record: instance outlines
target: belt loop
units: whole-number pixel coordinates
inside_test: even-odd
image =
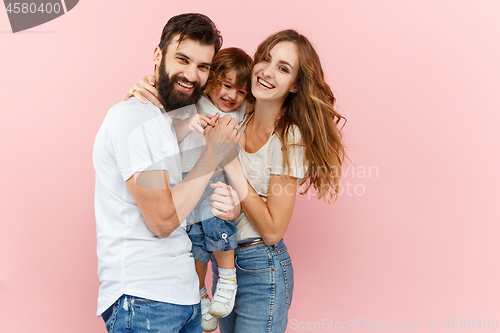
[[[123,310],[127,312],[129,311],[129,307],[128,298],[126,294],[124,297],[123,308]]]

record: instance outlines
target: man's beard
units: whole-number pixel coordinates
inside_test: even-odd
[[[170,78],[168,74],[166,73],[163,61],[159,68],[158,89],[160,100],[167,111],[171,111],[185,106],[197,103],[201,97],[206,85],[200,86],[200,82],[190,82],[181,74],[177,74]],[[191,94],[184,93],[178,90],[175,86],[177,81],[188,83],[194,86]]]

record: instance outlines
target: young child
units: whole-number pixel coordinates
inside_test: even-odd
[[[217,318],[222,318],[230,314],[233,308],[237,288],[236,279],[236,271],[234,265],[234,250],[237,246],[236,228],[233,222],[220,219],[213,215],[210,203],[210,196],[213,190],[209,185],[218,181],[228,183],[227,177],[220,167],[212,177],[209,184],[195,208],[187,218],[188,226],[186,230],[192,242],[192,252],[195,259],[197,273],[199,277],[202,312],[202,327],[204,331],[211,332],[217,328]],[[253,105],[246,100],[252,97],[250,91],[251,83],[252,59],[242,50],[238,48],[227,48],[218,52],[213,61],[204,95],[196,105],[183,114],[188,114],[186,119],[174,119],[174,125],[180,148],[181,156],[181,165],[184,178],[196,163],[201,154],[203,147],[203,129],[212,117],[219,113],[220,117],[229,114],[240,123],[243,119],[245,114],[250,112]],[[219,278],[212,302],[208,296],[205,286],[205,277],[207,270],[207,264],[212,253],[217,261],[219,273]]]

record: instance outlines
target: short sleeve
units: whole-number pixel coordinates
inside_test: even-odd
[[[301,136],[300,131],[297,126],[293,126],[288,135],[288,141],[289,145],[288,152],[288,159],[289,163],[287,169],[283,171],[283,157],[282,144],[277,135],[273,135],[270,144],[269,150],[270,172],[271,174],[282,175],[287,175],[301,179],[305,177],[306,169],[304,158],[304,147],[300,146],[295,146],[294,144],[301,144]]]
[[[123,112],[120,116],[115,117],[109,128],[113,151],[119,171],[124,181],[127,181],[134,173],[151,170],[167,170],[165,161],[165,157],[162,150],[162,131],[166,129],[161,127],[161,122],[167,120],[162,115],[142,121],[138,117],[127,110]]]

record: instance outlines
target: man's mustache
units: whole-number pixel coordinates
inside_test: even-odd
[[[174,79],[181,82],[190,84],[195,88],[200,85],[199,81],[191,81],[187,80],[184,76],[180,75],[179,76],[175,76]]]

